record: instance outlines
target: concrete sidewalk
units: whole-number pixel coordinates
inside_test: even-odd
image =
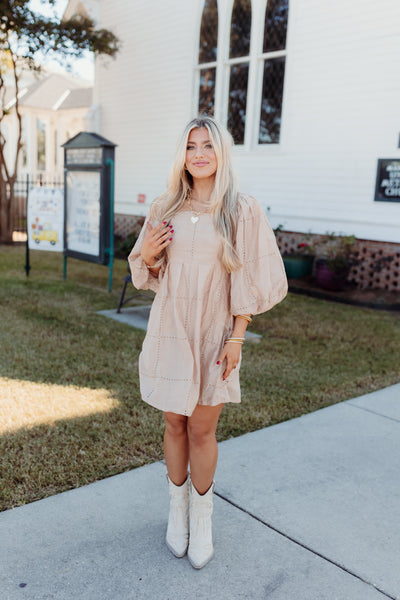
[[[214,525],[215,558],[203,569],[195,572],[186,558],[175,559],[164,544],[168,510],[168,495],[164,464],[160,462],[0,514],[0,600],[7,600],[181,600],[191,599],[224,600],[369,600],[400,599],[400,458],[400,388],[399,384],[272,427],[221,443],[215,496]]]

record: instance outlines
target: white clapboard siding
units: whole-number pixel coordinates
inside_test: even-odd
[[[102,1],[101,8],[102,24],[106,24],[122,39],[123,47],[116,60],[107,60],[104,68],[99,60],[96,70],[96,99],[101,108],[101,134],[118,144],[116,151],[116,210],[121,213],[143,214],[152,199],[164,191],[168,172],[174,152],[178,134],[191,115],[191,96],[192,92],[194,35],[197,35],[197,19],[192,19],[193,9],[190,2],[155,0],[150,2],[118,0],[111,3]],[[146,205],[136,204],[138,194],[146,194]]]
[[[241,190],[255,195],[265,207],[269,207],[272,225],[283,224],[286,230],[323,232],[330,231],[353,233],[362,238],[400,242],[400,202],[374,202],[377,158],[400,158],[399,140],[400,128],[400,0],[395,0],[290,0],[290,8],[281,143],[277,146],[256,146],[256,126],[251,141],[246,147],[234,149]],[[127,214],[144,214],[151,200],[164,190],[178,134],[187,120],[195,114],[196,98],[194,68],[196,64],[200,22],[203,2],[199,0],[100,0],[100,24],[111,29],[122,39],[123,47],[116,60],[98,60],[96,68],[95,99],[101,110],[101,134],[118,144],[116,171],[116,211]],[[232,0],[219,0],[220,40],[228,40]],[[253,33],[261,40],[266,0],[253,0]],[[249,118],[255,123],[254,105],[248,107]],[[146,204],[137,204],[138,194],[146,194]],[[261,92],[256,87],[254,97]]]

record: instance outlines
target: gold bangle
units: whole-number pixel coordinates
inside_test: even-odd
[[[253,322],[252,321],[252,318],[246,315],[235,315],[235,318],[240,318],[244,319],[249,323]]]
[[[234,343],[243,345],[243,341],[239,341],[227,339],[225,343]]]
[[[239,340],[243,341],[246,339],[243,337],[231,337],[227,339],[232,340]]]

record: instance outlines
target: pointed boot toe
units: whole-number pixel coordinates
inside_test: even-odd
[[[214,553],[212,537],[212,524],[211,520],[213,509],[213,493],[215,485],[214,481],[208,491],[203,495],[198,494],[192,483],[190,487],[191,491],[190,500],[190,533],[188,554],[188,558],[194,569],[202,569],[211,559]]]

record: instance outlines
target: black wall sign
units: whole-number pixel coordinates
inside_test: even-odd
[[[378,159],[376,184],[375,193],[375,201],[400,202],[400,158],[395,159]]]

